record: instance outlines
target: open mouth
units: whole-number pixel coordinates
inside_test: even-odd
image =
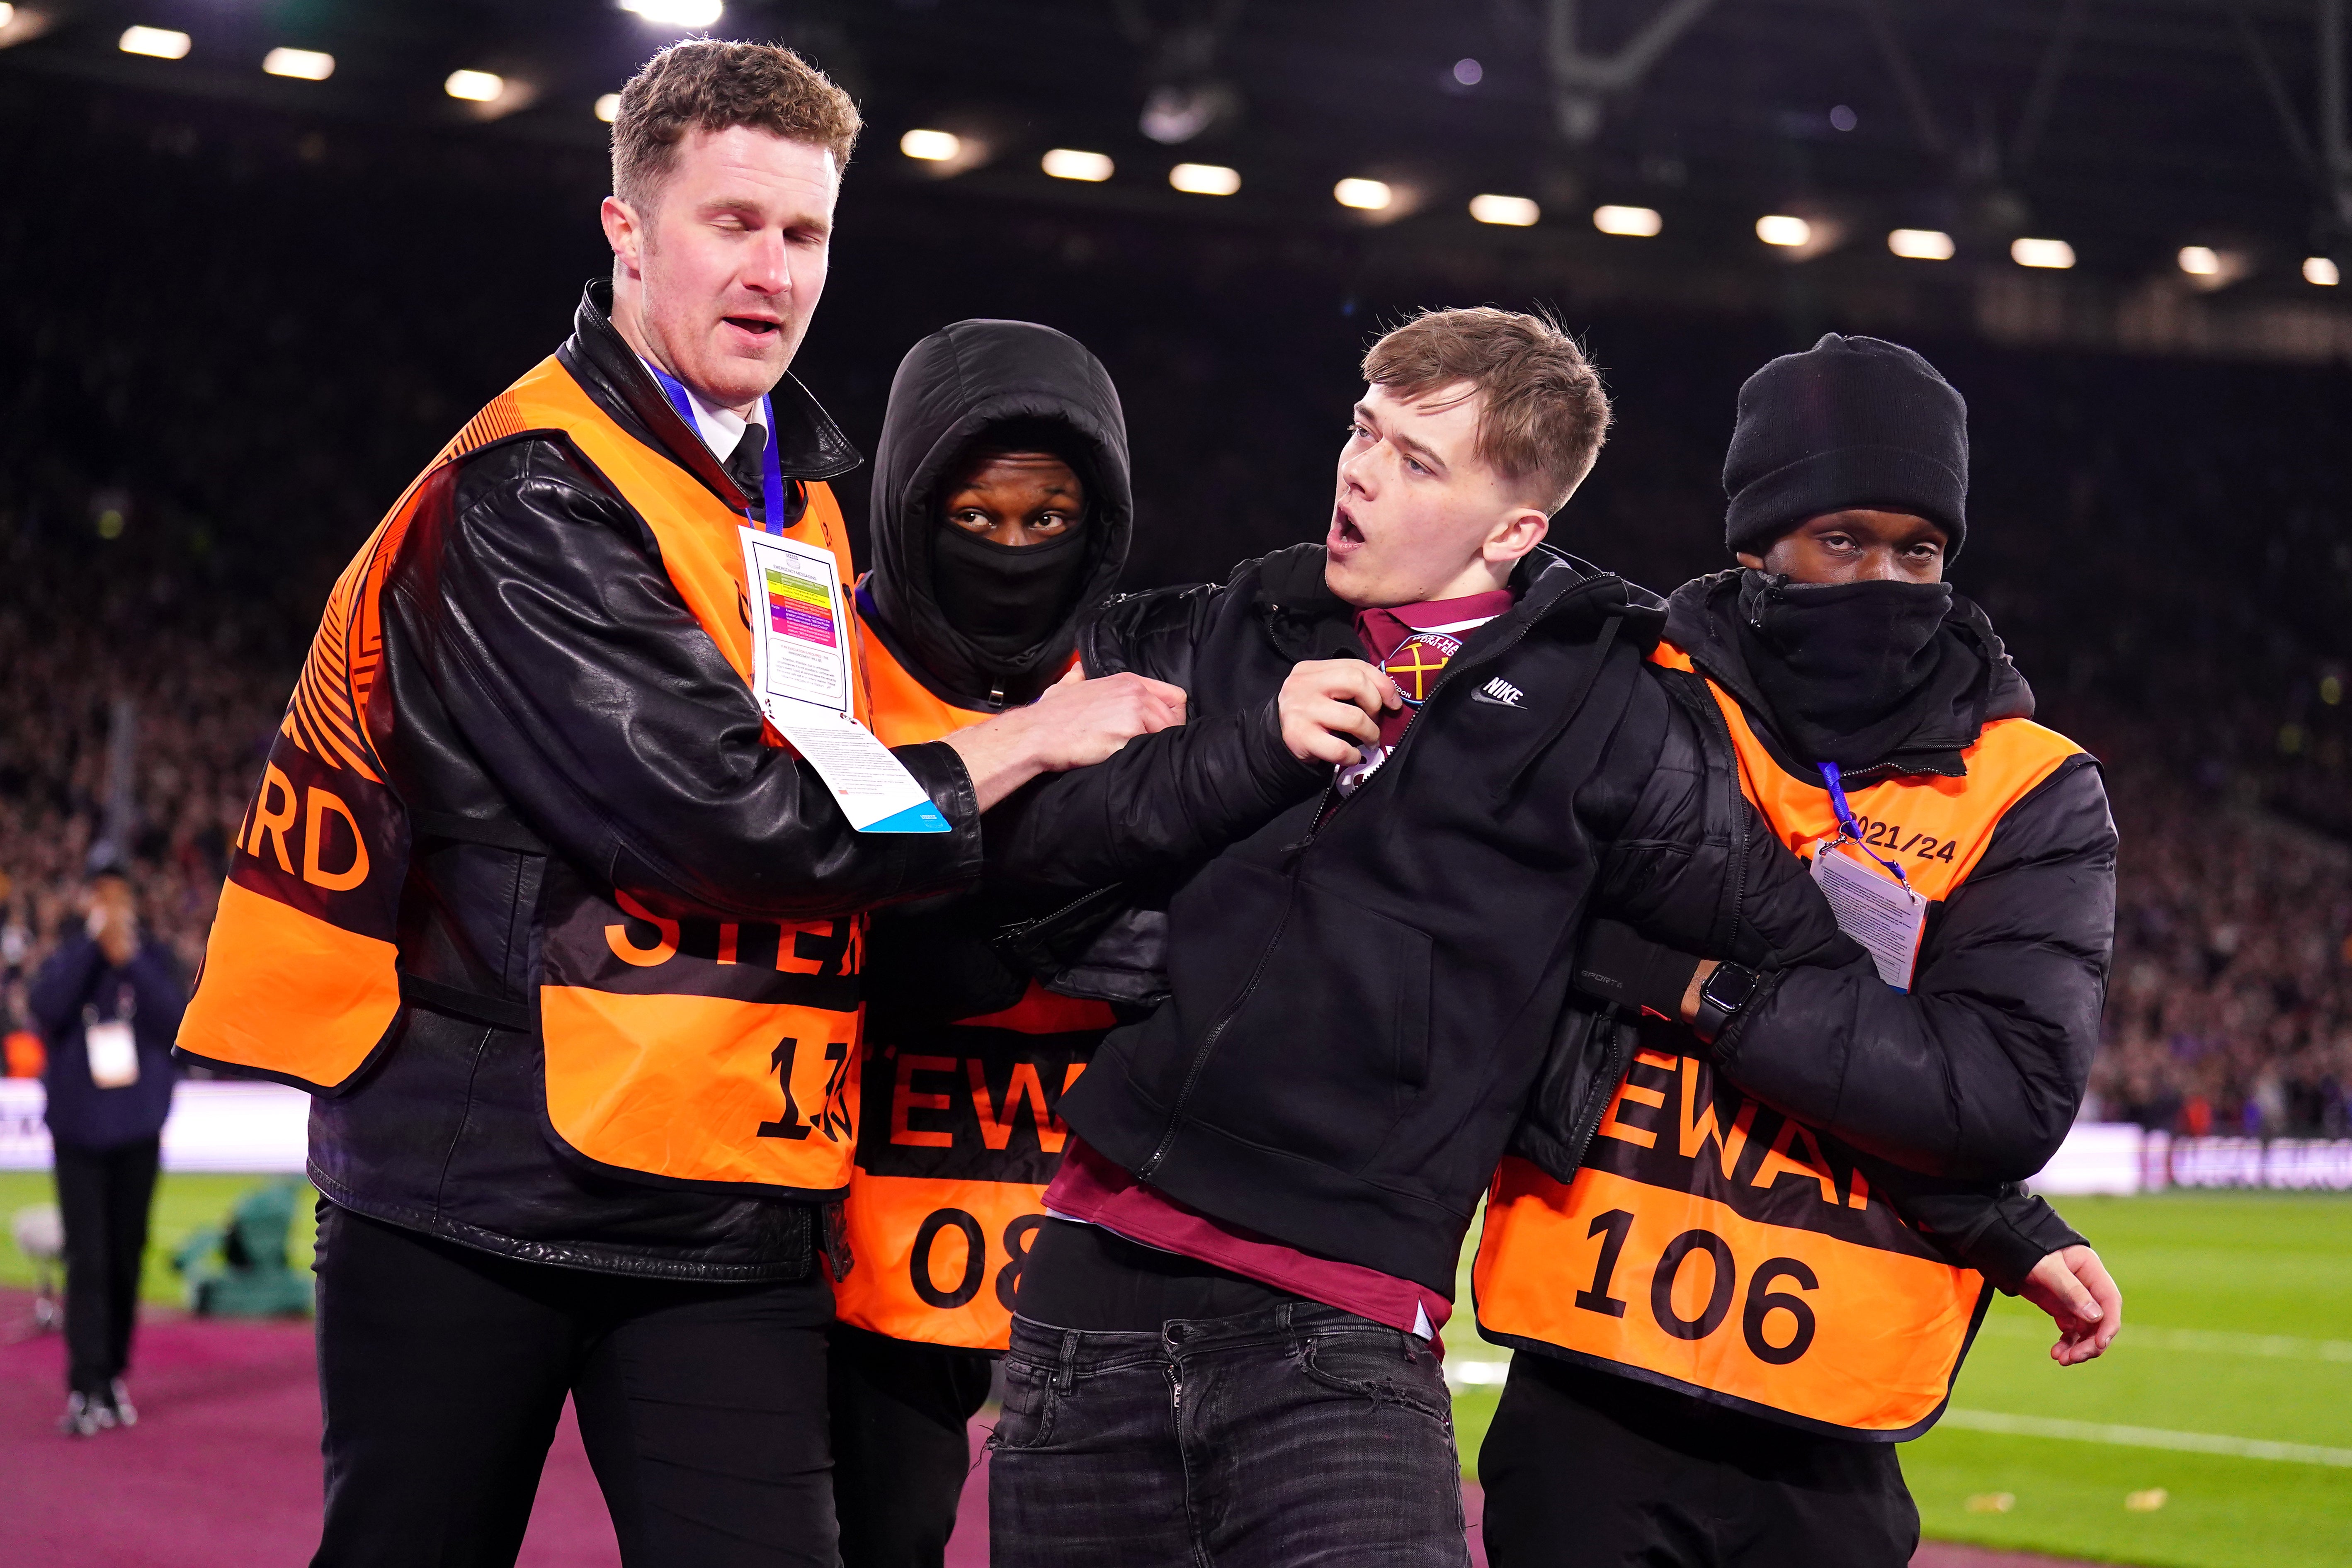
[[[780,331],[780,323],[761,319],[744,317],[727,317],[726,321],[731,325],[751,334],[763,337]]]
[[[1335,542],[1350,546],[1363,543],[1365,536],[1346,508],[1342,506],[1335,509],[1332,534]]]

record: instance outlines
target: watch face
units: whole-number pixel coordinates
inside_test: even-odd
[[[1745,967],[1727,963],[1718,965],[1711,973],[1702,991],[1705,998],[1727,1011],[1736,1011],[1748,1000],[1759,984],[1758,974]]]

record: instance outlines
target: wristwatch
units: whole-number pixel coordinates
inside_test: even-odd
[[[1760,984],[1760,977],[1755,970],[1731,963],[1719,963],[1702,984],[1692,1030],[1701,1041],[1711,1046],[1753,996]]]

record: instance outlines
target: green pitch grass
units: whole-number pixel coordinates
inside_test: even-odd
[[[2125,1331],[2103,1359],[2066,1370],[2048,1361],[2049,1321],[2017,1300],[1998,1297],[1958,1383],[1951,1418],[1902,1452],[1926,1536],[2159,1568],[2343,1568],[2352,1557],[2352,1197],[2316,1194],[2181,1194],[2126,1199],[2067,1198],[2060,1206],[2098,1248],[2126,1293]],[[2305,1462],[1972,1429],[1959,1424],[1982,1415],[2078,1423],[2111,1438],[2119,1428],[2231,1439],[2299,1446],[2332,1452],[2338,1463]],[[1470,1383],[1458,1391],[1454,1411],[1466,1470],[1472,1469],[1500,1388]],[[1448,1332],[1449,1363],[1505,1359],[1467,1326],[1467,1255],[1461,1299],[1465,1314]]]
[[[171,1267],[170,1258],[190,1233],[200,1228],[223,1226],[236,1200],[251,1187],[277,1178],[247,1175],[201,1173],[161,1176],[151,1223],[151,1241],[142,1281],[142,1300],[175,1307],[184,1302],[180,1279]],[[0,1172],[0,1286],[31,1289],[36,1280],[35,1265],[16,1247],[12,1218],[21,1207],[55,1203],[54,1183],[47,1173]],[[298,1272],[308,1272],[315,1226],[311,1209],[316,1194],[303,1182],[297,1195],[294,1220],[289,1237],[289,1262]]]

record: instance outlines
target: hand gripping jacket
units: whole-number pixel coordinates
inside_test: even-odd
[[[374,701],[382,647],[381,595],[426,478],[490,445],[526,433],[559,432],[647,524],[669,577],[703,629],[748,683],[751,655],[737,516],[689,474],[626,433],[551,356],[487,405],[412,484],[338,580],[235,848],[202,974],[177,1042],[194,1060],[331,1095],[352,1083],[385,1047],[403,1000],[541,1035],[547,1124],[564,1146],[613,1174],[662,1184],[806,1197],[837,1194],[847,1183],[852,1133],[847,1089],[858,1036],[862,919],[792,926],[661,917],[557,858],[541,890],[536,1010],[425,983],[401,973],[395,929],[414,831],[464,833],[462,825],[415,822],[390,785],[380,749],[389,737],[391,703]],[[830,549],[848,580],[847,534],[827,487],[813,483],[793,534]]]
[[[1643,1381],[1826,1435],[1878,1442],[1916,1437],[1938,1418],[1992,1289],[1981,1274],[1951,1264],[1877,1195],[1839,1141],[1744,1097],[1696,1058],[1642,1050],[1633,1058],[1572,1182],[1560,1184],[1527,1159],[1506,1157],[1492,1185],[1474,1278],[1480,1329],[1496,1341]],[[1912,887],[1939,903],[1967,880],[2003,815],[2079,749],[2024,718],[1990,721],[1965,754],[1966,778],[1900,774],[1851,793],[1851,806],[1873,851],[1905,863]],[[1803,858],[1840,835],[1828,791],[1791,776],[1773,760],[1731,696],[1708,679],[1747,796],[1790,849]],[[1681,650],[1661,643],[1654,661],[1701,679]]]
[[[846,1247],[832,1255],[837,1313],[843,1322],[898,1339],[980,1350],[1005,1350],[1018,1279],[1030,1243],[1045,1221],[1042,1196],[1067,1140],[1058,1105],[1117,1018],[1108,1003],[1061,996],[1031,979],[1011,1007],[890,1039],[876,1037],[850,1089],[848,1113],[860,1130],[845,1221]],[[934,741],[991,714],[950,704],[910,676],[870,629],[865,628],[863,668],[876,732],[888,747]]]

